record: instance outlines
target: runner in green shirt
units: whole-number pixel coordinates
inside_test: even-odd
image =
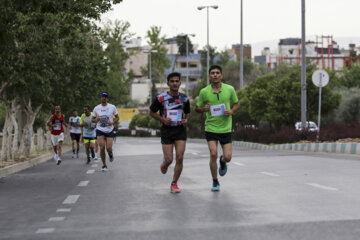
[[[232,155],[232,140],[231,136],[232,128],[232,115],[240,106],[236,93],[233,87],[227,84],[221,82],[222,78],[222,68],[217,65],[212,65],[209,70],[209,77],[211,84],[201,90],[200,93],[195,111],[201,113],[206,111],[205,132],[210,152],[210,168],[213,181],[212,191],[220,191],[220,185],[217,176],[217,171],[218,167],[216,162],[218,154],[217,149],[218,142],[220,142],[223,152],[219,159],[219,175],[224,176],[227,171],[227,163],[231,161]]]

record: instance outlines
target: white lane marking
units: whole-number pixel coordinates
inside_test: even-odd
[[[49,233],[53,233],[55,229],[53,228],[41,228],[37,230],[36,233],[37,234]]]
[[[61,208],[57,209],[56,213],[57,212],[71,212],[71,208]]]
[[[80,187],[84,187],[88,186],[89,182],[90,181],[82,181],[77,185]]]
[[[91,167],[96,168],[98,167],[98,164],[92,164]]]
[[[51,217],[47,220],[51,222],[61,221],[65,220],[65,217]]]
[[[279,177],[280,175],[274,173],[268,172],[259,172],[262,174],[269,176],[275,177]]]
[[[316,188],[318,188],[326,190],[334,191],[338,191],[338,189],[336,188],[323,185],[315,183],[306,183],[306,184]]]
[[[69,195],[63,202],[63,204],[75,204],[80,196],[81,195]]]
[[[244,166],[246,165],[238,162],[231,162],[234,164],[240,166]]]
[[[86,174],[94,174],[95,172],[95,170],[93,169],[91,169],[87,171]]]

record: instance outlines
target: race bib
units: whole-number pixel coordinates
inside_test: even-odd
[[[182,111],[180,110],[167,110],[167,117],[170,118],[172,122],[182,122]]]
[[[57,130],[55,131],[61,130],[61,123],[55,123],[55,127],[54,125],[53,130]]]
[[[101,127],[106,127],[108,124],[109,120],[108,116],[104,115],[106,116],[100,116],[100,121],[99,122]]]
[[[214,117],[220,116],[224,115],[225,105],[226,104],[220,104],[218,105],[210,106],[210,108],[211,116]]]

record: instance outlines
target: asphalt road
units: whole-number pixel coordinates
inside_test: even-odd
[[[274,151],[233,150],[233,159],[226,176],[220,178],[221,192],[215,193],[210,191],[212,182],[208,164],[208,150],[206,144],[187,143],[183,173],[178,184],[182,191],[179,195],[170,194],[169,189],[173,171],[171,167],[166,175],[162,175],[159,168],[162,158],[160,139],[118,138],[114,147],[115,161],[108,165],[110,172],[100,172],[101,165],[100,161],[86,165],[83,149],[79,159],[72,159],[69,153],[64,155],[62,164],[58,167],[53,160],[0,180],[0,239],[77,239],[122,239],[126,240],[137,239],[171,240],[254,239],[264,240],[319,239],[360,239],[360,158],[352,156]]]

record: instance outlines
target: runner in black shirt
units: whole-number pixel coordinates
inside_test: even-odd
[[[164,157],[164,160],[161,164],[160,169],[163,174],[167,173],[168,166],[173,162],[173,148],[175,145],[176,157],[176,162],[174,170],[173,180],[171,184],[170,191],[172,193],[179,193],[181,190],[177,187],[177,182],[181,174],[183,167],[183,159],[186,143],[187,136],[186,131],[186,124],[188,123],[190,116],[190,102],[188,98],[185,94],[179,93],[179,89],[181,84],[181,73],[174,72],[167,76],[167,83],[169,87],[169,92],[164,92],[158,95],[150,107],[150,115],[155,119],[161,121],[161,140]],[[156,113],[160,110],[160,114]]]

